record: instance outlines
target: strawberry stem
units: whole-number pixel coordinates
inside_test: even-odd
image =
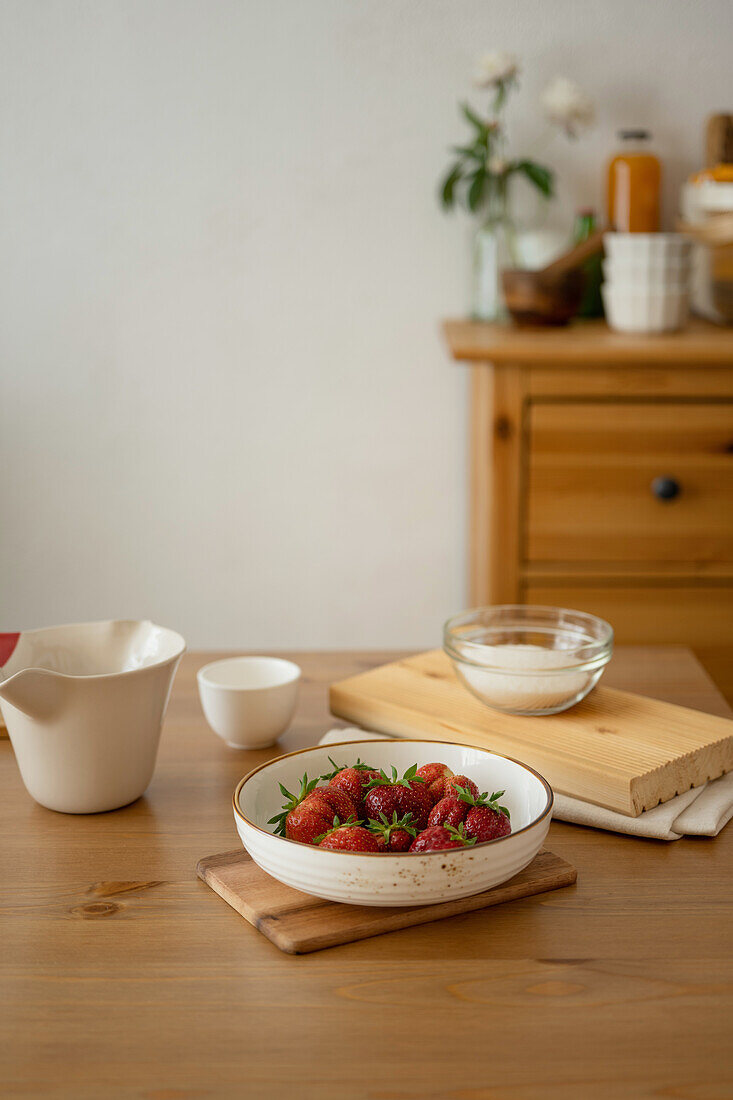
[[[344,764],[338,765],[329,754],[328,759],[334,769],[331,773],[326,773],[320,776],[321,780],[329,781],[341,772],[350,768],[360,771],[369,771],[374,770],[371,766],[363,762],[358,757],[355,764]]]
[[[334,816],[333,820],[333,824],[331,828],[313,839],[313,844],[318,845],[328,836],[342,828],[361,826],[362,822],[356,819],[353,814],[342,824],[338,816]]]
[[[369,819],[367,828],[376,835],[382,835],[387,843],[392,833],[397,830],[404,830],[414,838],[417,834],[415,827],[412,825],[413,817],[411,812],[406,813],[403,817],[398,819],[396,811],[393,811],[391,822],[383,812],[380,812],[379,816],[381,820]]]
[[[498,804],[496,800],[500,798],[505,794],[504,790],[492,793],[489,798],[488,792],[484,792],[477,797],[472,794],[468,788],[457,785],[452,788],[460,800],[464,801],[473,807],[479,807],[488,808],[505,816],[510,820],[510,811],[505,807]]]
[[[379,786],[402,786],[409,789],[412,783],[425,783],[424,778],[416,775],[418,765],[415,763],[406,770],[402,778],[398,778],[398,773],[396,767],[392,766],[391,770],[392,774],[390,778],[381,768],[379,776],[371,780],[366,786],[366,790]]]
[[[467,837],[464,830],[464,825],[461,821],[457,829],[449,825],[445,827],[453,839],[460,840],[464,846],[473,846],[476,842],[476,837]]]

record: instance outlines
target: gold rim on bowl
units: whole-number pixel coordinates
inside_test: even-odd
[[[245,784],[257,773],[278,761],[307,753],[313,752],[320,748],[329,749],[347,746],[368,745],[378,743],[412,743],[424,745],[443,744],[450,744],[488,754],[510,761],[531,774],[540,781],[547,795],[547,802],[539,816],[522,828],[505,836],[496,838],[459,849],[443,849],[430,852],[420,852],[421,856],[445,856],[450,852],[471,851],[504,841],[508,841],[540,823],[551,812],[554,801],[553,791],[544,777],[530,766],[505,754],[477,747],[448,742],[438,742],[427,739],[409,738],[382,738],[360,741],[337,742],[322,746],[313,746],[283,754],[254,768],[239,781],[232,796],[232,803],[235,815],[242,819],[249,826],[267,836],[286,843],[302,847],[304,843],[272,833],[253,822],[244,814],[239,805],[239,795]],[[402,858],[407,857],[411,853],[377,852],[358,852],[358,856]],[[324,848],[317,849],[335,856],[352,856],[356,853]]]

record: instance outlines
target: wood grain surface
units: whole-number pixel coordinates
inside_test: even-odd
[[[547,846],[578,868],[577,886],[496,907],[490,918],[474,913],[301,957],[285,956],[217,898],[194,874],[198,858],[236,845],[230,795],[239,777],[269,756],[311,744],[329,727],[328,683],[397,657],[393,652],[290,654],[305,670],[296,723],[276,750],[238,753],[227,748],[205,725],[196,695],[195,672],[212,654],[187,654],[176,681],[154,779],[145,797],[123,811],[75,818],[43,810],[23,789],[9,742],[0,743],[2,854],[0,982],[3,1014],[0,1057],[3,1098],[185,1100],[218,1097],[386,1100],[723,1100],[731,1097],[733,981],[730,929],[733,918],[733,828],[714,839],[684,839],[667,845],[553,822]],[[618,650],[607,673],[607,683],[723,714],[728,708],[690,652],[676,648]]]
[[[529,409],[528,483],[525,558],[530,561],[549,562],[721,563],[730,567],[733,562],[733,453],[733,402],[661,403],[587,401],[581,402],[535,403]],[[680,494],[673,500],[658,500],[651,485],[659,476],[676,480]]]
[[[631,637],[643,643],[653,643],[663,636],[671,643],[694,645],[695,649],[716,646],[730,648],[733,629],[733,586],[709,581],[695,585],[679,581],[664,580],[641,587],[615,580],[607,583],[587,582],[584,576],[575,581],[561,580],[530,580],[522,586],[523,600],[532,604],[567,607],[590,612],[612,622],[617,636],[622,639]]]
[[[632,361],[668,366],[697,364],[701,366],[716,365],[733,365],[733,350],[729,329],[693,318],[683,331],[669,334],[625,334],[611,331],[604,321],[577,321],[565,327],[551,328],[521,328],[510,324],[492,324],[463,320],[445,321],[443,328],[452,356],[458,360],[504,363],[524,363],[587,367],[589,363],[602,365],[615,364],[623,366]]]
[[[277,881],[260,869],[242,848],[234,851],[203,858],[197,865],[197,873],[217,894],[280,949],[288,954],[303,954],[483,909],[572,885],[577,879],[576,869],[553,853],[542,849],[530,865],[507,882],[475,895],[438,904],[407,907],[378,907],[346,905],[309,896]]]
[[[585,700],[561,714],[533,717],[509,715],[487,708],[461,685],[447,656],[439,649],[396,661],[331,685],[330,702],[333,713],[362,727],[397,736],[447,740],[491,750],[519,759],[540,771],[558,792],[633,816],[733,769],[733,723],[727,719],[599,684]]]

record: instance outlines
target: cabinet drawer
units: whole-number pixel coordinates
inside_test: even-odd
[[[640,588],[629,586],[586,587],[569,582],[557,583],[530,583],[523,589],[524,602],[543,605],[568,607],[589,612],[609,621],[614,628],[617,642],[646,644],[663,643],[678,643],[698,647],[728,645],[733,643],[733,586],[714,585],[708,586],[651,586]]]
[[[565,562],[582,561],[733,562],[733,402],[711,403],[585,402],[537,403],[530,406],[523,556],[529,561]],[[656,479],[667,479],[661,488],[677,495],[672,499],[659,499],[653,488]]]

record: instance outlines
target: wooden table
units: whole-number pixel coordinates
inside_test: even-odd
[[[179,671],[153,783],[144,799],[117,813],[75,817],[51,813],[35,804],[22,787],[9,742],[0,743],[2,778],[2,1095],[6,1098],[184,1100],[213,1097],[403,1100],[549,1100],[660,1097],[676,1100],[719,1100],[733,1095],[731,922],[733,918],[733,827],[716,837],[663,844],[553,823],[547,845],[578,867],[578,885],[563,891],[299,958],[284,956],[195,878],[197,858],[237,846],[229,801],[237,778],[272,753],[234,753],[205,727],[196,696],[194,671],[212,655],[190,654]],[[723,714],[731,712],[689,650],[671,648],[619,650],[607,673],[607,682]],[[329,725],[326,685],[396,654],[292,654],[306,675],[297,720],[281,746],[285,750],[313,743]]]

